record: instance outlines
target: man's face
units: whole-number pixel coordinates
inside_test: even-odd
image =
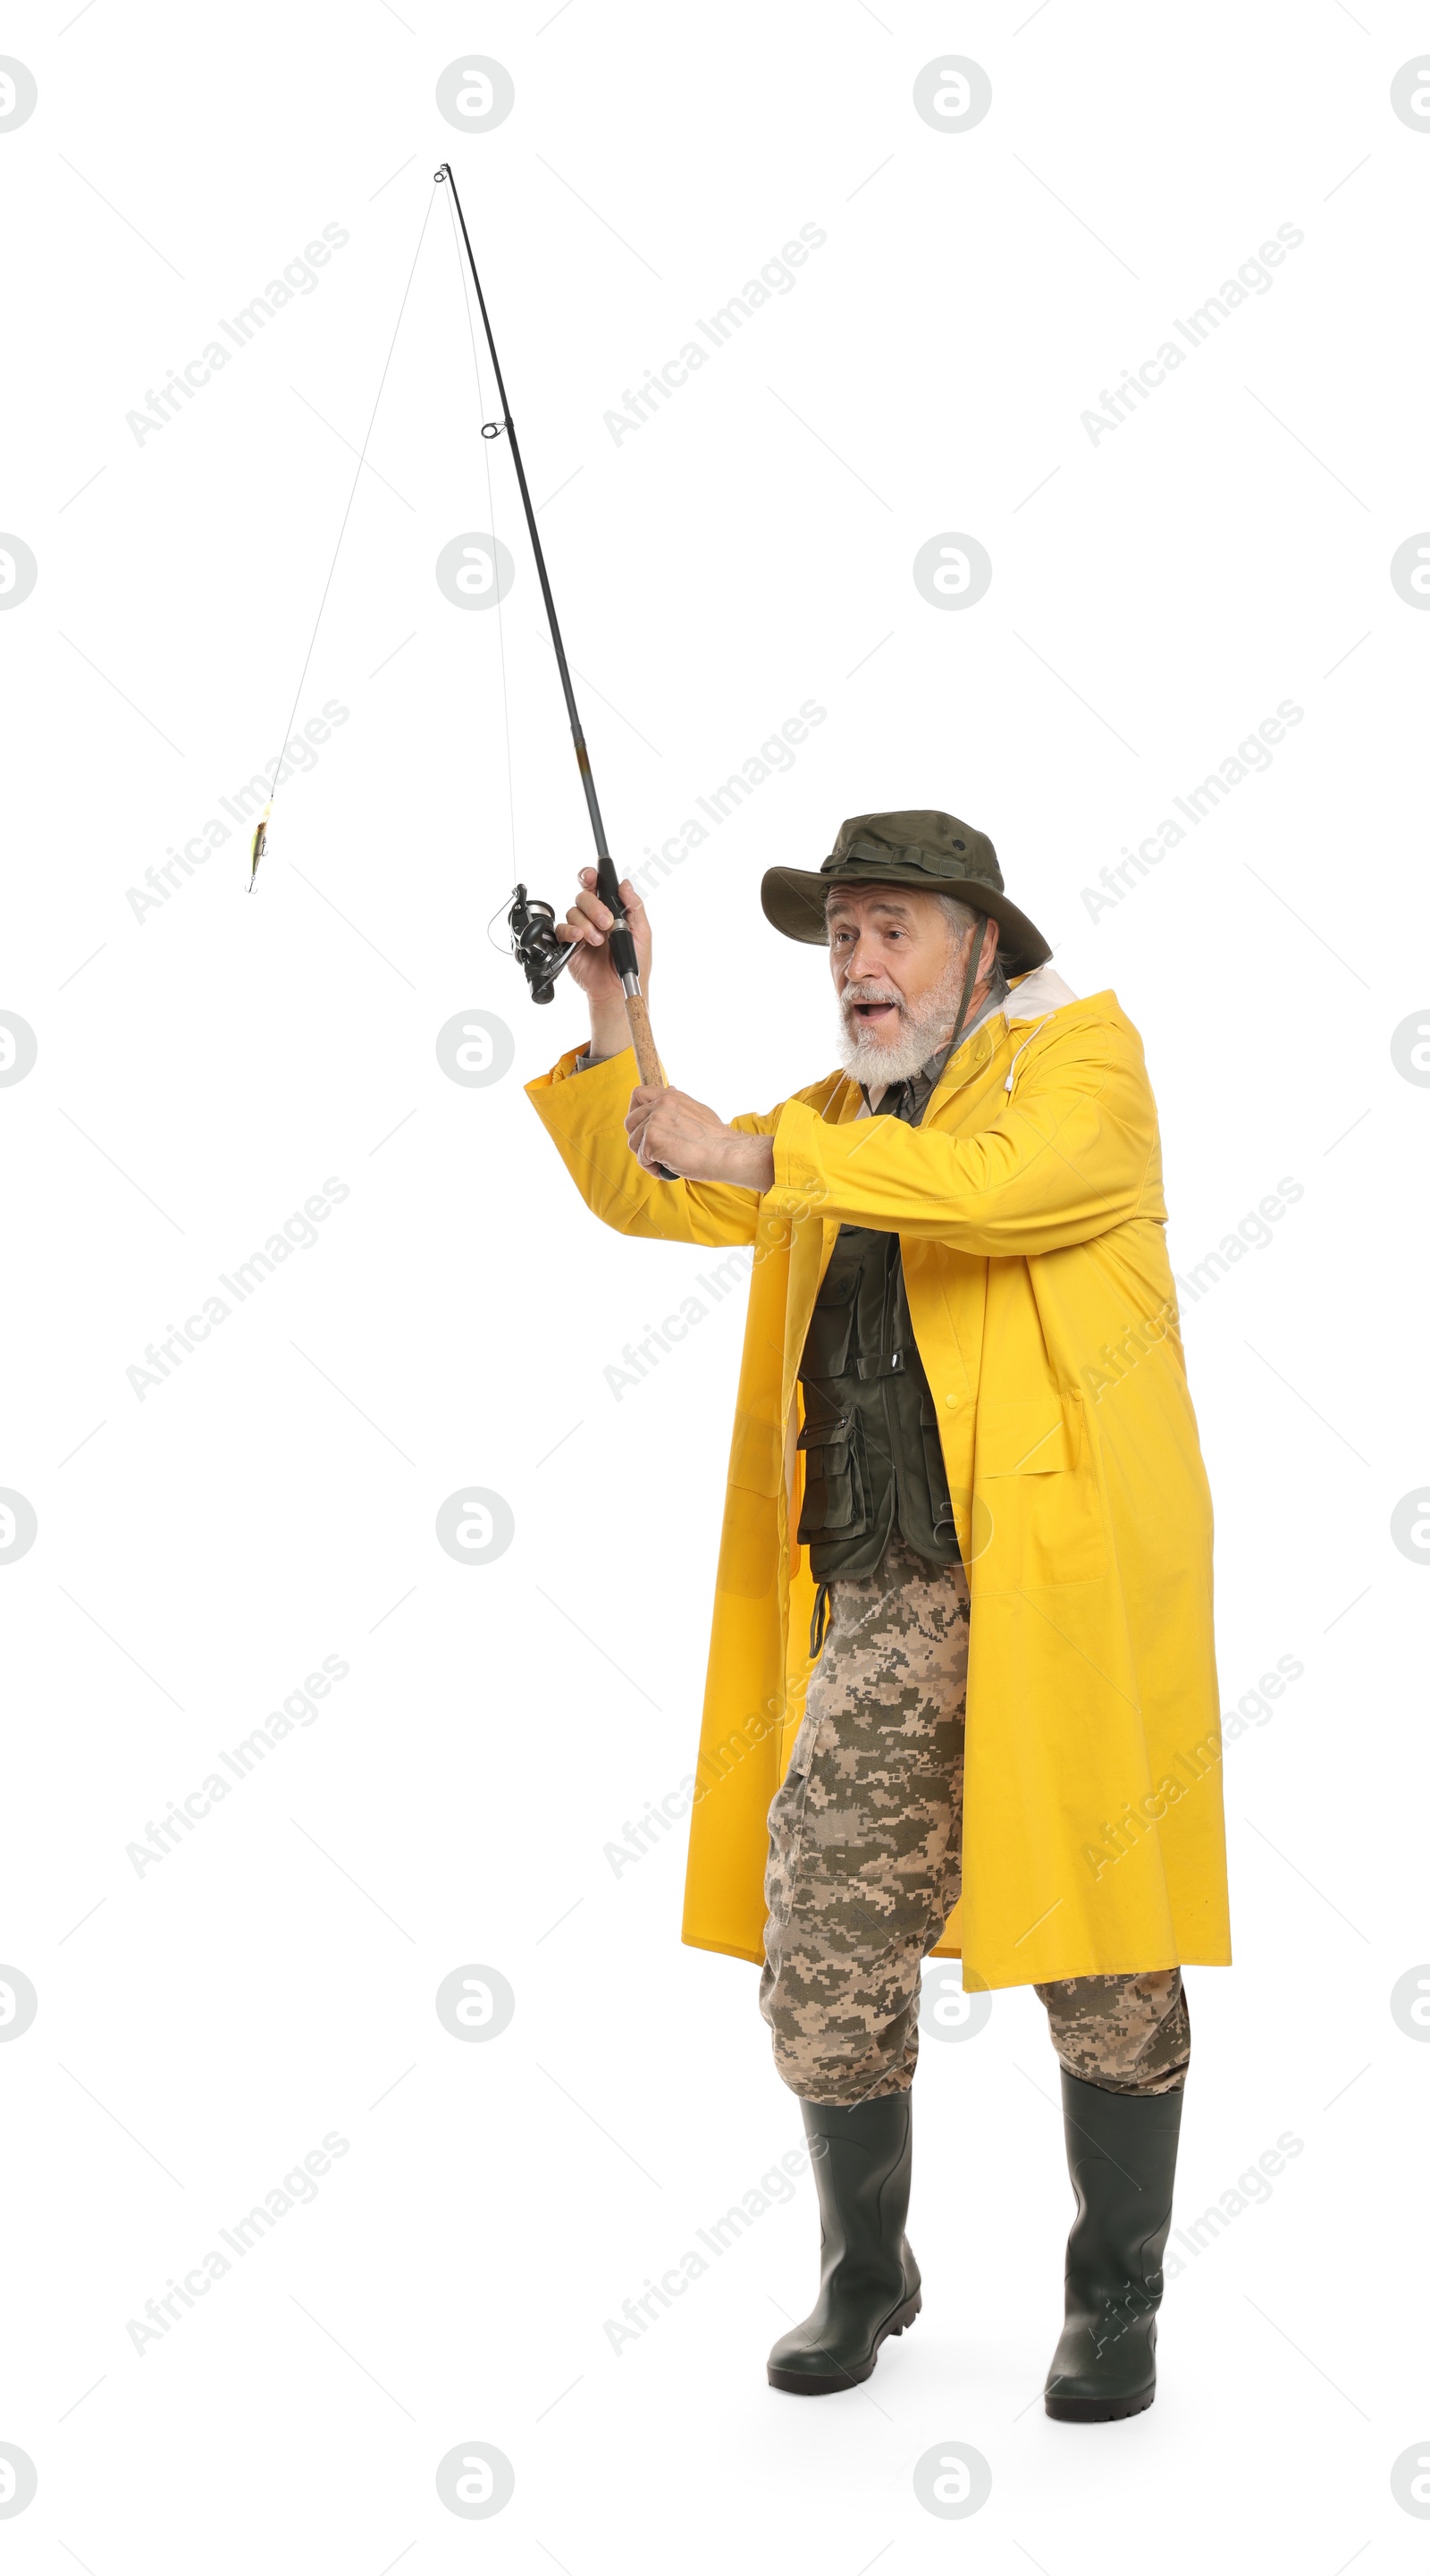
[[[842,1059],[858,1080],[876,1086],[913,1075],[951,1032],[957,1015],[970,934],[959,937],[937,895],[905,887],[846,889],[831,898],[827,911],[831,969],[841,1014]]]

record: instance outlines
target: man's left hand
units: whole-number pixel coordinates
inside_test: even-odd
[[[695,1181],[720,1182],[764,1192],[774,1185],[773,1149],[767,1138],[748,1136],[725,1124],[713,1110],[675,1089],[640,1086],[634,1091],[625,1125],[632,1150],[644,1168],[652,1171],[661,1164],[678,1176]]]

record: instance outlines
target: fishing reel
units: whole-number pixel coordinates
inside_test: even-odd
[[[525,971],[532,1000],[541,1005],[552,1001],[555,982],[570,960],[575,942],[562,941],[556,933],[554,906],[538,898],[529,898],[524,884],[517,883],[506,919],[512,936],[512,952]]]
[[[539,1004],[550,1002],[557,977],[570,960],[577,943],[558,937],[554,907],[539,898],[529,897],[525,885],[517,883],[507,915],[513,953],[525,971],[531,996]],[[640,996],[637,952],[619,892],[614,867],[607,854],[597,861],[597,891],[613,916],[608,936],[608,957],[627,998]]]

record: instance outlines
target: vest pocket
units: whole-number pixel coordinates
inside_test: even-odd
[[[864,1459],[862,1422],[853,1409],[804,1423],[797,1445],[805,1454],[805,1492],[797,1536],[800,1545],[829,1536],[857,1537],[865,1533],[869,1525],[868,1482]]]
[[[855,1270],[824,1285],[809,1320],[799,1371],[801,1379],[836,1379],[844,1373],[847,1364],[859,1272]]]

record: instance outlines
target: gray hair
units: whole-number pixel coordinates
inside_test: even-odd
[[[992,916],[948,894],[938,893],[936,899],[948,918],[955,937],[961,939],[969,933],[979,936]],[[990,997],[1001,999],[1009,989],[1002,950],[995,954],[990,987]]]
[[[988,916],[954,896],[937,892],[936,900],[949,918],[955,932],[960,937],[986,924]]]

